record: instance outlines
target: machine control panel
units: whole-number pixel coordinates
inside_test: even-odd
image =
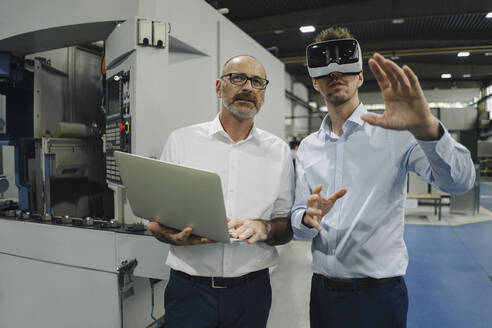
[[[111,182],[121,184],[121,179],[117,165],[114,156],[114,150],[131,153],[131,120],[130,105],[131,101],[130,86],[130,71],[121,71],[107,79],[107,104],[105,134],[106,154],[106,179]]]

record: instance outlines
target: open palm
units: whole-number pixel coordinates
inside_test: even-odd
[[[385,103],[385,111],[382,116],[378,116],[366,114],[362,116],[362,119],[371,124],[379,126],[384,128],[398,130],[407,130],[414,134],[417,138],[424,139],[437,139],[439,136],[439,122],[431,113],[423,92],[417,77],[411,69],[407,66],[400,67],[392,61],[387,59],[376,53],[369,61],[369,65],[374,75],[381,90],[384,103]]]

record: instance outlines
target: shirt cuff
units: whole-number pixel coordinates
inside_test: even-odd
[[[305,211],[305,209],[298,209],[292,214],[291,221],[295,239],[307,240],[311,240],[316,237],[317,233],[318,235],[318,231],[314,228],[310,228],[303,224],[302,221]]]
[[[443,123],[439,122],[444,132],[440,139],[438,140],[429,141],[417,140],[418,143],[426,155],[426,156],[432,163],[432,160],[445,160],[452,157],[452,153],[454,148],[454,140],[449,133],[442,124]]]

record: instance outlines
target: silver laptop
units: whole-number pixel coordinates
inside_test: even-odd
[[[155,220],[164,225],[176,229],[181,230],[189,225],[193,226],[193,234],[211,239],[218,242],[230,243],[231,239],[229,235],[220,177],[215,173],[131,154],[115,151],[114,153],[132,210],[136,216],[150,220]]]

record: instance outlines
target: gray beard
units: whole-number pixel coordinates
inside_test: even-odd
[[[245,119],[249,119],[254,117],[258,112],[259,111],[257,107],[253,108],[255,109],[254,112],[246,113],[239,111],[237,107],[231,103],[227,103],[224,101],[223,100],[223,104],[227,110],[228,110],[234,115],[239,118]]]

